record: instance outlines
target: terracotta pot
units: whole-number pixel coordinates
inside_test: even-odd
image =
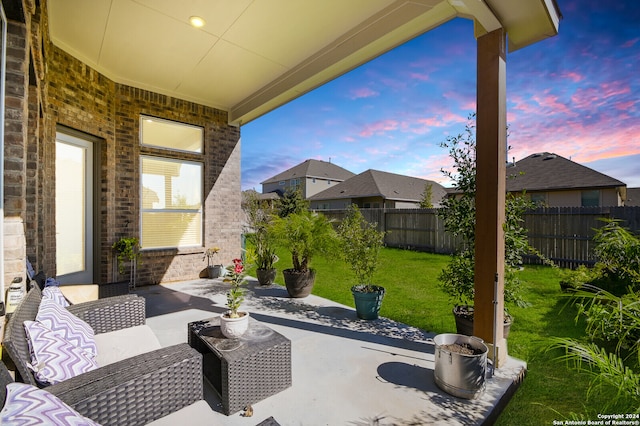
[[[257,269],[256,272],[258,281],[260,285],[267,286],[273,284],[278,271],[274,268],[272,269]]]
[[[306,297],[311,293],[315,280],[315,270],[311,269],[306,272],[300,272],[293,269],[285,269],[283,272],[284,279],[288,294],[293,298],[301,298]]]
[[[220,326],[222,334],[226,337],[232,339],[241,337],[245,333],[248,328],[249,322],[249,312],[237,312],[240,316],[237,318],[232,318],[228,316],[230,314],[225,313],[220,316]]]

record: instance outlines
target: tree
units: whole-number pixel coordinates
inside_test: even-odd
[[[453,170],[440,169],[442,173],[454,183],[455,193],[444,199],[438,214],[443,221],[446,231],[460,238],[460,244],[450,263],[439,275],[440,287],[450,295],[456,304],[469,304],[473,302],[474,290],[475,247],[476,187],[476,161],[475,114],[470,114],[464,133],[449,137],[440,146],[448,150],[454,163]],[[506,199],[506,215],[504,227],[505,239],[505,300],[521,306],[525,304],[519,293],[520,282],[516,273],[522,262],[524,254],[537,253],[528,243],[526,230],[523,226],[523,213],[534,206],[524,193],[518,196],[509,194]]]
[[[291,214],[300,212],[308,209],[309,205],[308,201],[303,198],[301,190],[298,188],[288,188],[283,195],[283,197],[278,201],[277,206],[278,216],[285,218]]]
[[[433,208],[432,199],[432,194],[433,188],[431,183],[427,183],[425,186],[420,203],[420,207],[423,208]]]

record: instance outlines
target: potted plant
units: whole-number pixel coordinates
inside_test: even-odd
[[[354,298],[358,318],[369,320],[377,319],[385,292],[384,287],[373,284],[373,276],[378,265],[378,256],[384,241],[384,232],[376,230],[377,224],[367,222],[357,206],[353,203],[349,208],[346,216],[338,228],[338,233],[341,243],[341,254],[344,260],[350,267],[356,278],[356,284],[350,288]]]
[[[203,260],[207,259],[207,272],[209,278],[216,278],[220,277],[222,270],[223,265],[219,264],[214,264],[214,259],[216,254],[219,253],[220,249],[219,247],[211,247],[206,250],[204,254]]]
[[[454,183],[455,193],[444,199],[438,215],[444,222],[444,229],[460,240],[458,251],[452,255],[451,261],[438,277],[441,289],[450,296],[455,305],[453,311],[456,321],[458,333],[472,335],[473,331],[473,319],[475,253],[475,216],[476,176],[474,124],[470,122],[474,117],[472,113],[463,134],[448,138],[441,146],[448,149],[454,164],[454,171],[442,170],[443,174]],[[506,203],[504,231],[505,239],[505,270],[501,271],[504,275],[504,295],[505,301],[521,306],[527,306],[520,296],[520,282],[518,274],[524,255],[530,253],[537,255],[546,263],[552,263],[544,258],[528,244],[527,230],[522,225],[524,211],[535,206],[524,194],[518,195],[507,195]],[[505,311],[503,336],[507,338],[513,318]]]
[[[229,283],[231,287],[227,293],[227,306],[229,310],[220,316],[220,323],[221,331],[227,338],[238,338],[248,329],[249,313],[239,311],[241,305],[244,300],[244,289],[240,287],[246,283],[244,271],[244,267],[242,259],[233,259],[233,265],[227,268],[227,274],[225,275],[224,282]]]
[[[291,297],[298,298],[308,296],[311,292],[315,279],[315,271],[311,267],[312,258],[316,255],[330,255],[335,252],[338,242],[337,236],[330,220],[321,214],[309,211],[303,210],[291,214],[285,217],[276,217],[269,228],[277,242],[291,253],[293,268],[283,270],[283,274],[288,293]]]
[[[129,273],[129,288],[135,288],[135,279],[137,263],[140,256],[139,249],[139,240],[135,237],[122,237],[113,244],[112,248],[116,253],[118,269],[118,273],[122,275],[125,274],[125,267],[128,262],[130,266]]]
[[[253,247],[253,257],[256,268],[256,273],[258,281],[261,285],[271,285],[275,280],[277,272],[274,265],[278,260],[276,253],[275,239],[269,229],[273,216],[261,203],[255,192],[249,192],[246,196],[243,206],[247,217],[247,236]]]

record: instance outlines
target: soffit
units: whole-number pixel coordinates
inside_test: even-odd
[[[500,26],[503,20],[513,26],[514,34],[524,34],[515,42],[518,47],[547,35],[545,18],[539,13],[546,5],[538,0],[490,0],[486,3],[478,0],[232,0],[68,0],[48,0],[49,26],[53,43],[114,81],[224,110],[229,113],[229,121],[234,124],[243,124],[339,76],[413,38],[458,16],[476,19],[488,32]],[[200,29],[191,28],[187,20],[194,15],[204,18],[206,25]],[[524,7],[540,23],[521,22],[519,8]]]

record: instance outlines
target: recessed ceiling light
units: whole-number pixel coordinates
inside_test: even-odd
[[[197,28],[203,27],[205,24],[206,23],[204,19],[198,16],[191,16],[189,19],[190,24],[194,27]]]

